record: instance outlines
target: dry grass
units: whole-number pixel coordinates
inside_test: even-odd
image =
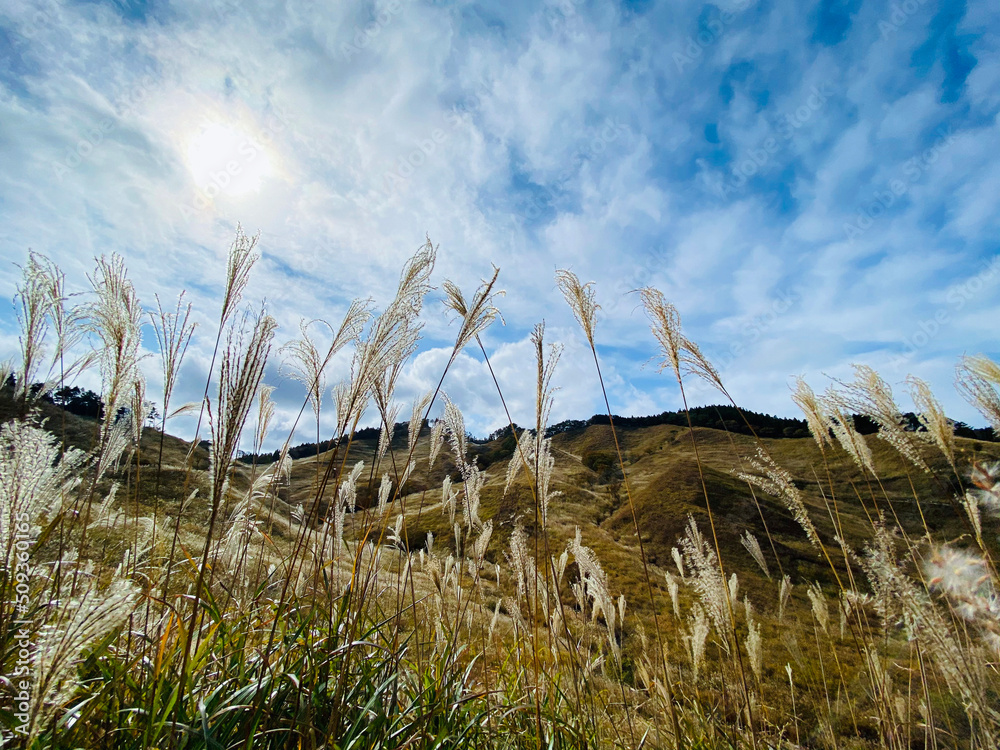
[[[776,747],[887,748],[995,746],[999,736],[997,560],[998,447],[955,438],[927,386],[909,381],[928,433],[905,432],[887,384],[866,367],[819,398],[803,383],[796,394],[816,438],[765,440],[703,428],[593,426],[544,438],[558,355],[535,329],[536,360],[524,370],[537,383],[536,428],[505,444],[468,444],[459,408],[447,398],[447,367],[437,389],[407,406],[395,402],[395,382],[415,349],[436,251],[428,240],[404,268],[396,297],[379,316],[359,300],[340,326],[314,321],[282,350],[317,424],[328,395],[325,369],[335,350],[354,349],[351,378],[332,389],[339,425],[332,451],[258,467],[234,462],[241,434],[263,446],[273,408],[260,377],[272,353],[273,320],[237,314],[258,241],[237,232],[200,423],[209,436],[209,451],[143,425],[136,339],[140,309],[120,259],[102,260],[94,277],[98,303],[68,311],[59,269],[32,255],[21,296],[25,361],[10,366],[14,373],[73,372],[59,362],[89,329],[115,419],[88,420],[66,415],[21,385],[0,398],[7,452],[0,456],[0,524],[7,566],[0,577],[0,652],[5,676],[21,672],[29,696],[19,703],[15,681],[2,686],[16,710],[0,714],[5,740],[34,748],[356,747]],[[680,315],[654,290],[642,291],[665,366],[681,387],[692,374],[728,393],[704,355],[681,331]],[[451,361],[499,316],[496,272],[472,295],[446,284],[449,308],[462,318]],[[591,347],[600,388],[596,289],[561,271],[557,279]],[[188,309],[179,301],[175,313],[156,312],[165,375],[177,372],[186,350]],[[997,367],[981,356],[963,361],[963,391],[993,419]],[[371,401],[383,421],[382,439],[356,439],[357,418]],[[865,413],[882,426],[881,436],[858,436],[847,414]],[[438,399],[445,402],[446,421],[417,430]]]

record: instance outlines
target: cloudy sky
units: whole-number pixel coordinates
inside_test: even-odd
[[[352,297],[389,301],[403,263],[428,236],[439,246],[435,284],[449,277],[468,291],[499,265],[505,325],[491,328],[484,340],[517,422],[532,421],[534,378],[529,331],[544,318],[549,340],[564,343],[553,420],[584,418],[603,409],[589,353],[554,283],[553,271],[567,266],[598,285],[598,342],[614,411],[647,415],[679,407],[677,388],[656,367],[656,347],[633,289],[652,284],[679,308],[688,335],[717,363],[735,399],[749,409],[792,416],[788,383],[800,373],[819,391],[857,362],[871,364],[896,386],[910,371],[930,381],[953,417],[979,425],[984,422],[953,390],[954,365],[962,353],[996,355],[1000,299],[1000,24],[992,0],[820,0],[469,2],[446,0],[239,2],[235,0],[5,1],[0,17],[0,294],[12,298],[29,247],[62,265],[73,288],[83,290],[97,254],[121,253],[144,303],[187,289],[203,325],[184,369],[181,398],[197,396],[203,387],[229,248],[237,222],[260,235],[261,254],[246,300],[265,298],[285,340],[295,337],[300,318],[339,321]],[[482,435],[504,423],[499,401],[478,351],[469,351],[444,383],[474,432]],[[455,333],[435,291],[427,298],[425,338],[399,390],[402,401],[436,384]],[[0,358],[17,352],[17,322],[7,306],[0,313]],[[289,427],[302,395],[287,381],[279,388],[282,427]],[[718,396],[694,386],[695,403],[716,403]],[[331,383],[346,375],[345,356],[336,361]],[[153,359],[148,368],[151,398],[159,383]]]

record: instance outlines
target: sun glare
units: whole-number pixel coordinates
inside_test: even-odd
[[[219,123],[205,124],[191,140],[187,153],[187,163],[197,187],[211,199],[221,194],[238,195],[260,190],[261,184],[273,171],[268,148],[259,141],[239,128]]]

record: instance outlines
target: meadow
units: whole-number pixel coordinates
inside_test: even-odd
[[[98,259],[89,293],[75,306],[63,272],[41,255],[29,255],[16,301],[22,355],[0,371],[0,744],[29,748],[798,748],[994,748],[1000,746],[1000,601],[995,561],[1000,550],[1000,447],[960,436],[923,380],[906,379],[916,424],[901,411],[888,383],[865,364],[819,395],[800,379],[793,395],[810,435],[762,438],[744,415],[727,430],[696,426],[686,396],[693,378],[707,383],[742,416],[713,365],[683,331],[679,312],[654,288],[637,291],[651,328],[650,349],[681,396],[686,424],[616,425],[606,393],[607,421],[549,431],[560,348],[547,343],[543,323],[532,332],[536,360],[524,363],[524,377],[536,383],[535,423],[510,427],[485,442],[470,439],[460,407],[448,397],[448,369],[466,347],[490,362],[480,336],[501,314],[497,271],[470,295],[446,280],[439,285],[458,334],[437,388],[402,409],[394,393],[418,342],[437,253],[429,239],[402,268],[396,297],[378,313],[366,299],[353,302],[342,321],[311,321],[279,348],[276,323],[263,308],[245,308],[244,293],[258,255],[257,239],[237,230],[215,331],[194,331],[189,304],[142,306],[120,257]],[[292,458],[290,433],[276,456],[262,461],[276,410],[264,369],[275,361],[303,387],[298,434],[316,432],[315,454]],[[1000,365],[978,354],[957,362],[957,387],[1000,434]],[[595,383],[601,390],[598,289],[561,270],[555,280],[593,355]],[[174,395],[181,366],[194,335],[206,335],[214,353],[202,400],[179,406]],[[103,417],[73,416],[51,400],[87,368],[100,374]],[[154,328],[163,390],[147,394],[142,373],[142,327]],[[198,419],[197,436],[190,443],[169,435],[170,421],[182,413]],[[350,377],[329,387],[329,362],[341,350],[352,353]],[[333,408],[338,428],[323,435],[320,415]],[[377,435],[358,426],[374,413],[381,426]],[[148,427],[151,399],[162,409]],[[861,418],[878,430],[859,433]]]

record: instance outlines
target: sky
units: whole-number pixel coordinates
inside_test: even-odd
[[[797,416],[789,395],[796,375],[821,392],[858,362],[873,366],[893,385],[903,410],[912,408],[902,383],[910,372],[929,381],[951,417],[979,426],[985,422],[953,389],[955,365],[964,353],[998,357],[996,322],[1000,319],[1000,20],[990,0],[820,0],[469,2],[438,0],[239,2],[235,0],[5,0],[0,14],[0,296],[12,299],[30,247],[63,267],[71,289],[85,291],[97,255],[121,254],[144,305],[186,291],[201,326],[184,365],[175,403],[200,397],[207,375],[225,277],[225,259],[238,223],[259,237],[261,254],[244,301],[266,307],[279,323],[277,345],[297,337],[299,320],[321,318],[337,325],[353,297],[370,297],[378,310],[391,301],[402,265],[428,237],[439,247],[420,349],[403,374],[396,396],[403,405],[437,384],[457,331],[439,285],[449,278],[469,293],[498,265],[502,317],[482,338],[516,423],[533,424],[535,373],[530,330],[544,319],[547,341],[563,345],[551,422],[605,411],[590,352],[553,279],[563,267],[596,284],[598,350],[613,412],[640,415],[680,408],[680,395],[670,373],[657,371],[660,356],[634,289],[654,285],[679,309],[686,333],[718,367],[731,395],[746,409]],[[480,351],[469,349],[456,362],[443,384],[474,434],[483,435],[507,423]],[[304,392],[283,374],[276,350],[265,379],[279,388],[274,442],[294,424]],[[0,307],[0,359],[17,355],[18,328],[11,306]],[[720,403],[720,395],[692,381],[691,404]],[[157,359],[145,362],[150,399],[160,387]],[[333,362],[329,383],[347,377],[349,353]],[[324,427],[332,427],[332,400],[327,399]],[[79,382],[99,388],[94,372]],[[184,434],[183,418],[168,429]],[[156,352],[148,326],[145,347]]]

